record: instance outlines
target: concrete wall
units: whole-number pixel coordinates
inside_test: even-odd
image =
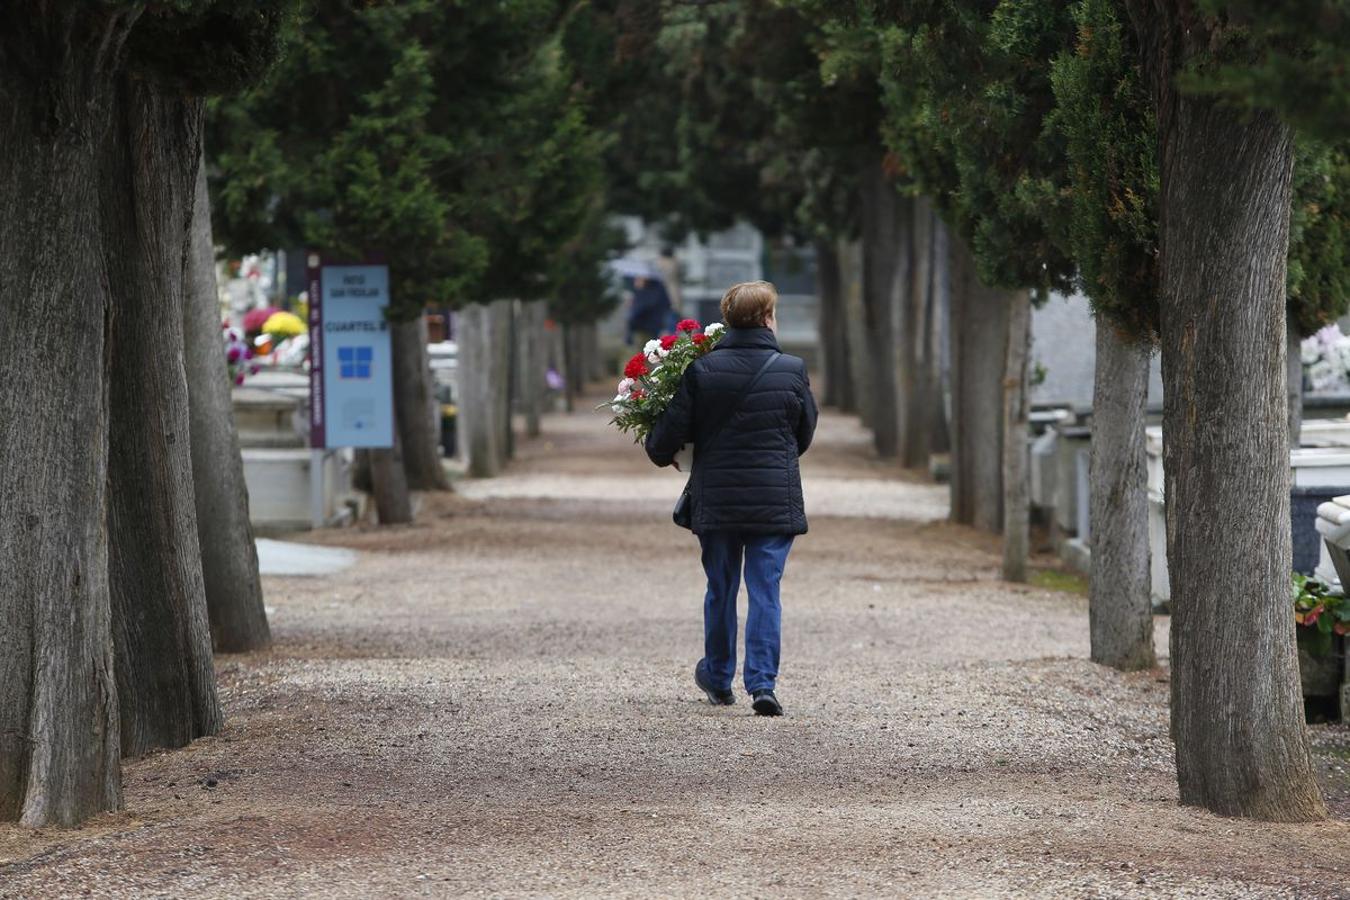
[[[1095,325],[1088,302],[1082,295],[1067,296],[1053,293],[1046,304],[1033,312],[1033,345],[1031,357],[1034,374],[1038,365],[1044,369],[1044,381],[1033,388],[1033,404],[1066,404],[1087,410],[1092,404],[1095,356]],[[1161,385],[1160,362],[1155,354],[1151,367],[1149,392],[1150,404],[1161,404]]]

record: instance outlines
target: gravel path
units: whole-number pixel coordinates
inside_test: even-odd
[[[360,550],[356,565],[335,577],[265,580],[277,646],[273,652],[217,660],[228,724],[221,736],[126,765],[126,810],[73,831],[0,829],[0,897],[102,896],[223,898],[485,896],[1350,897],[1350,730],[1317,727],[1320,766],[1339,821],[1281,827],[1219,818],[1178,806],[1166,723],[1166,669],[1123,676],[1087,663],[1086,606],[1078,594],[1001,584],[993,540],[943,523],[946,493],[871,460],[865,434],[848,420],[828,415],[805,467],[812,532],[793,551],[784,585],[783,719],[756,719],[743,698],[731,709],[701,703],[689,676],[701,646],[701,581],[693,539],[668,523],[679,476],[654,469],[597,415],[547,419],[547,438],[526,442],[510,474],[428,502],[413,528],[320,533],[310,540]]]

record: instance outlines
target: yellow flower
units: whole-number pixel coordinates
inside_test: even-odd
[[[277,312],[268,318],[261,329],[263,333],[271,335],[279,340],[296,336],[305,333],[307,329],[303,321],[297,316],[289,312]]]

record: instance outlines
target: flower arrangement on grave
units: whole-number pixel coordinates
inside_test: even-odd
[[[249,339],[255,338],[263,333],[265,324],[276,314],[282,311],[277,308],[270,306],[251,309],[244,314],[242,324],[242,330]]]
[[[275,313],[266,319],[261,329],[262,333],[272,336],[277,342],[307,333],[307,325],[296,315],[289,312],[282,311]]]
[[[248,375],[256,375],[259,371],[253,350],[240,331],[230,326],[229,321],[222,324],[222,334],[227,366],[227,372],[232,384],[238,386],[244,383]]]
[[[1301,342],[1301,356],[1304,376],[1308,387],[1315,392],[1338,390],[1350,390],[1350,337],[1343,333],[1336,323],[1331,323]]]
[[[612,422],[621,432],[633,434],[637,442],[642,442],[674,396],[684,372],[693,361],[710,351],[719,342],[725,327],[719,323],[710,324],[705,328],[692,318],[679,321],[675,332],[650,341],[627,362],[615,398],[597,409],[607,407],[615,414]]]
[[[1296,573],[1293,577],[1294,591],[1294,613],[1299,643],[1314,656],[1325,656],[1333,650],[1334,636],[1344,636],[1350,633],[1350,601],[1345,596],[1332,593],[1328,587],[1318,580]]]

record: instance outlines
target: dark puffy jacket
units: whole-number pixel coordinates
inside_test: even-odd
[[[689,366],[674,398],[645,441],[647,453],[655,464],[667,467],[684,444],[693,444],[695,460],[690,484],[693,532],[732,531],[766,534],[804,534],[807,530],[798,459],[811,443],[818,415],[803,360],[792,356],[781,356],[715,436],[710,450],[701,450],[712,428],[723,419],[769,356],[780,348],[769,328],[729,329],[715,348]]]

